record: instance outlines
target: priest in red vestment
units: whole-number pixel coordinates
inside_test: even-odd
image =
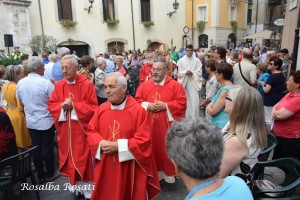
[[[175,171],[174,166],[171,161],[168,157],[165,147],[165,143],[166,133],[171,124],[175,120],[179,120],[185,116],[186,108],[186,95],[183,88],[181,84],[174,80],[169,76],[167,74],[167,65],[164,59],[160,58],[154,60],[152,71],[154,77],[140,85],[138,89],[135,97],[137,101],[141,104],[144,109],[148,111],[148,115],[151,127],[153,150],[154,157],[157,169],[159,173],[160,179],[164,178],[166,182],[172,183],[175,182]]]
[[[131,97],[126,97],[127,82],[125,77],[120,72],[115,72],[107,74],[104,85],[108,101],[100,106],[96,111],[88,127],[88,141],[92,154],[95,158],[94,180],[95,186],[92,198],[94,200],[140,200],[153,199],[160,193],[160,187],[154,161],[152,154],[152,148],[149,124],[147,122],[147,114],[141,106]]]
[[[54,119],[54,123],[58,134],[57,137],[59,156],[59,169],[62,175],[70,179],[70,184],[73,185],[80,181],[80,182],[93,181],[93,173],[92,158],[90,154],[87,139],[87,127],[89,122],[98,106],[94,85],[82,75],[77,74],[78,66],[76,57],[72,55],[67,55],[62,58],[61,67],[64,77],[64,79],[56,83],[55,88],[48,102],[48,107]],[[84,183],[77,183],[82,185]]]
[[[139,78],[139,85],[140,85],[144,82],[151,78],[152,76],[151,70],[153,65],[153,57],[154,57],[153,53],[147,53],[146,57],[146,61],[144,65],[142,67],[140,71]]]

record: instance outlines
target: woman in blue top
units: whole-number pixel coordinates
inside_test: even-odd
[[[221,62],[223,63],[218,63],[216,69],[216,73],[215,73],[217,81],[221,84],[221,88],[218,90],[217,94],[213,97],[212,102],[208,105],[207,110],[208,114],[212,115],[211,116],[211,123],[216,126],[222,129],[226,124],[229,120],[229,118],[228,114],[224,111],[225,105],[225,96],[226,98],[228,92],[233,86],[232,82],[230,81],[230,77],[231,79],[233,73],[233,69],[231,65],[227,63]]]
[[[224,146],[223,137],[219,129],[209,124],[207,120],[202,118],[192,119],[194,118],[186,118],[179,122],[174,122],[168,131],[166,142],[166,147],[169,157],[172,161],[174,163],[176,174],[181,177],[186,186],[189,193],[185,200],[211,200],[218,199],[239,200],[241,199],[246,200],[252,200],[253,198],[249,188],[243,180],[236,176],[229,176],[225,178],[219,178],[220,165],[222,159]]]
[[[256,65],[257,66],[256,68],[256,72],[259,77],[257,80],[258,84],[256,87],[257,91],[258,90],[264,100],[264,98],[265,94],[263,90],[263,88],[260,84],[261,82],[265,82],[266,83],[270,75],[267,71],[267,64],[262,62],[261,62]]]

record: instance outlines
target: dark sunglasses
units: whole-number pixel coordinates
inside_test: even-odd
[[[232,101],[232,99],[227,96],[224,98],[229,101]]]

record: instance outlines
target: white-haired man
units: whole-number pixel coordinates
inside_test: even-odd
[[[97,108],[88,128],[88,140],[91,152],[96,159],[94,171],[95,169],[95,188],[92,198],[96,200],[101,199],[117,200],[124,199],[134,199],[139,200],[154,199],[160,191],[159,183],[152,155],[151,135],[149,125],[147,121],[147,114],[139,104],[131,97],[126,97],[127,81],[123,74],[118,72],[114,72],[106,75],[104,85],[108,101]]]
[[[53,65],[52,72],[52,76],[55,81],[59,81],[63,79],[64,77],[62,73],[61,66],[61,61],[62,57],[64,57],[66,55],[70,54],[70,50],[69,49],[65,47],[62,47],[57,50],[58,61]]]
[[[28,68],[29,72],[28,76],[20,80],[17,85],[17,90],[16,95],[19,100],[23,103],[26,116],[26,122],[30,133],[33,146],[39,146],[33,150],[33,161],[38,174],[39,183],[42,184],[45,180],[49,182],[57,178],[60,174],[55,171],[54,160],[54,153],[53,148],[55,133],[54,121],[48,109],[47,105],[48,99],[49,99],[54,88],[53,84],[48,80],[47,80],[42,77],[44,73],[44,64],[42,59],[37,57],[31,57],[28,61]],[[43,157],[45,160],[45,166],[43,163]],[[42,155],[43,149],[44,151],[44,155]],[[46,173],[44,170],[45,167]]]
[[[85,76],[77,74],[78,64],[76,57],[73,55],[65,55],[61,61],[61,70],[63,73],[64,79],[56,83],[55,88],[48,102],[48,107],[54,119],[54,121],[58,134],[57,138],[58,142],[59,158],[59,169],[62,174],[63,175],[69,178],[71,186],[77,184],[77,189],[81,185],[87,185],[86,181],[93,181],[93,170],[92,161],[87,142],[87,126],[94,113],[98,105],[94,85]],[[90,193],[84,191],[85,198],[90,198]],[[84,186],[88,189],[91,189],[90,186]]]

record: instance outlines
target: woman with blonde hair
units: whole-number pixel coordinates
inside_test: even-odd
[[[24,70],[22,66],[18,65],[10,65],[6,67],[5,76],[4,78],[10,82],[6,84],[4,84],[2,92],[4,97],[7,102],[7,114],[9,117],[11,121],[16,137],[16,143],[18,148],[25,148],[31,146],[31,139],[28,128],[27,129],[25,115],[23,109],[23,107],[19,99],[16,98],[16,88],[17,84],[20,79],[24,78]]]
[[[220,175],[221,177],[225,177],[229,175],[234,175],[241,178],[251,187],[253,183],[251,182],[252,170],[255,165],[258,161],[257,158],[262,150],[267,146],[267,131],[264,119],[264,110],[262,98],[258,91],[250,86],[245,88],[235,88],[229,91],[228,95],[226,98],[225,112],[230,116],[230,122],[223,128],[224,135],[224,145],[225,145],[223,158],[221,166]]]

